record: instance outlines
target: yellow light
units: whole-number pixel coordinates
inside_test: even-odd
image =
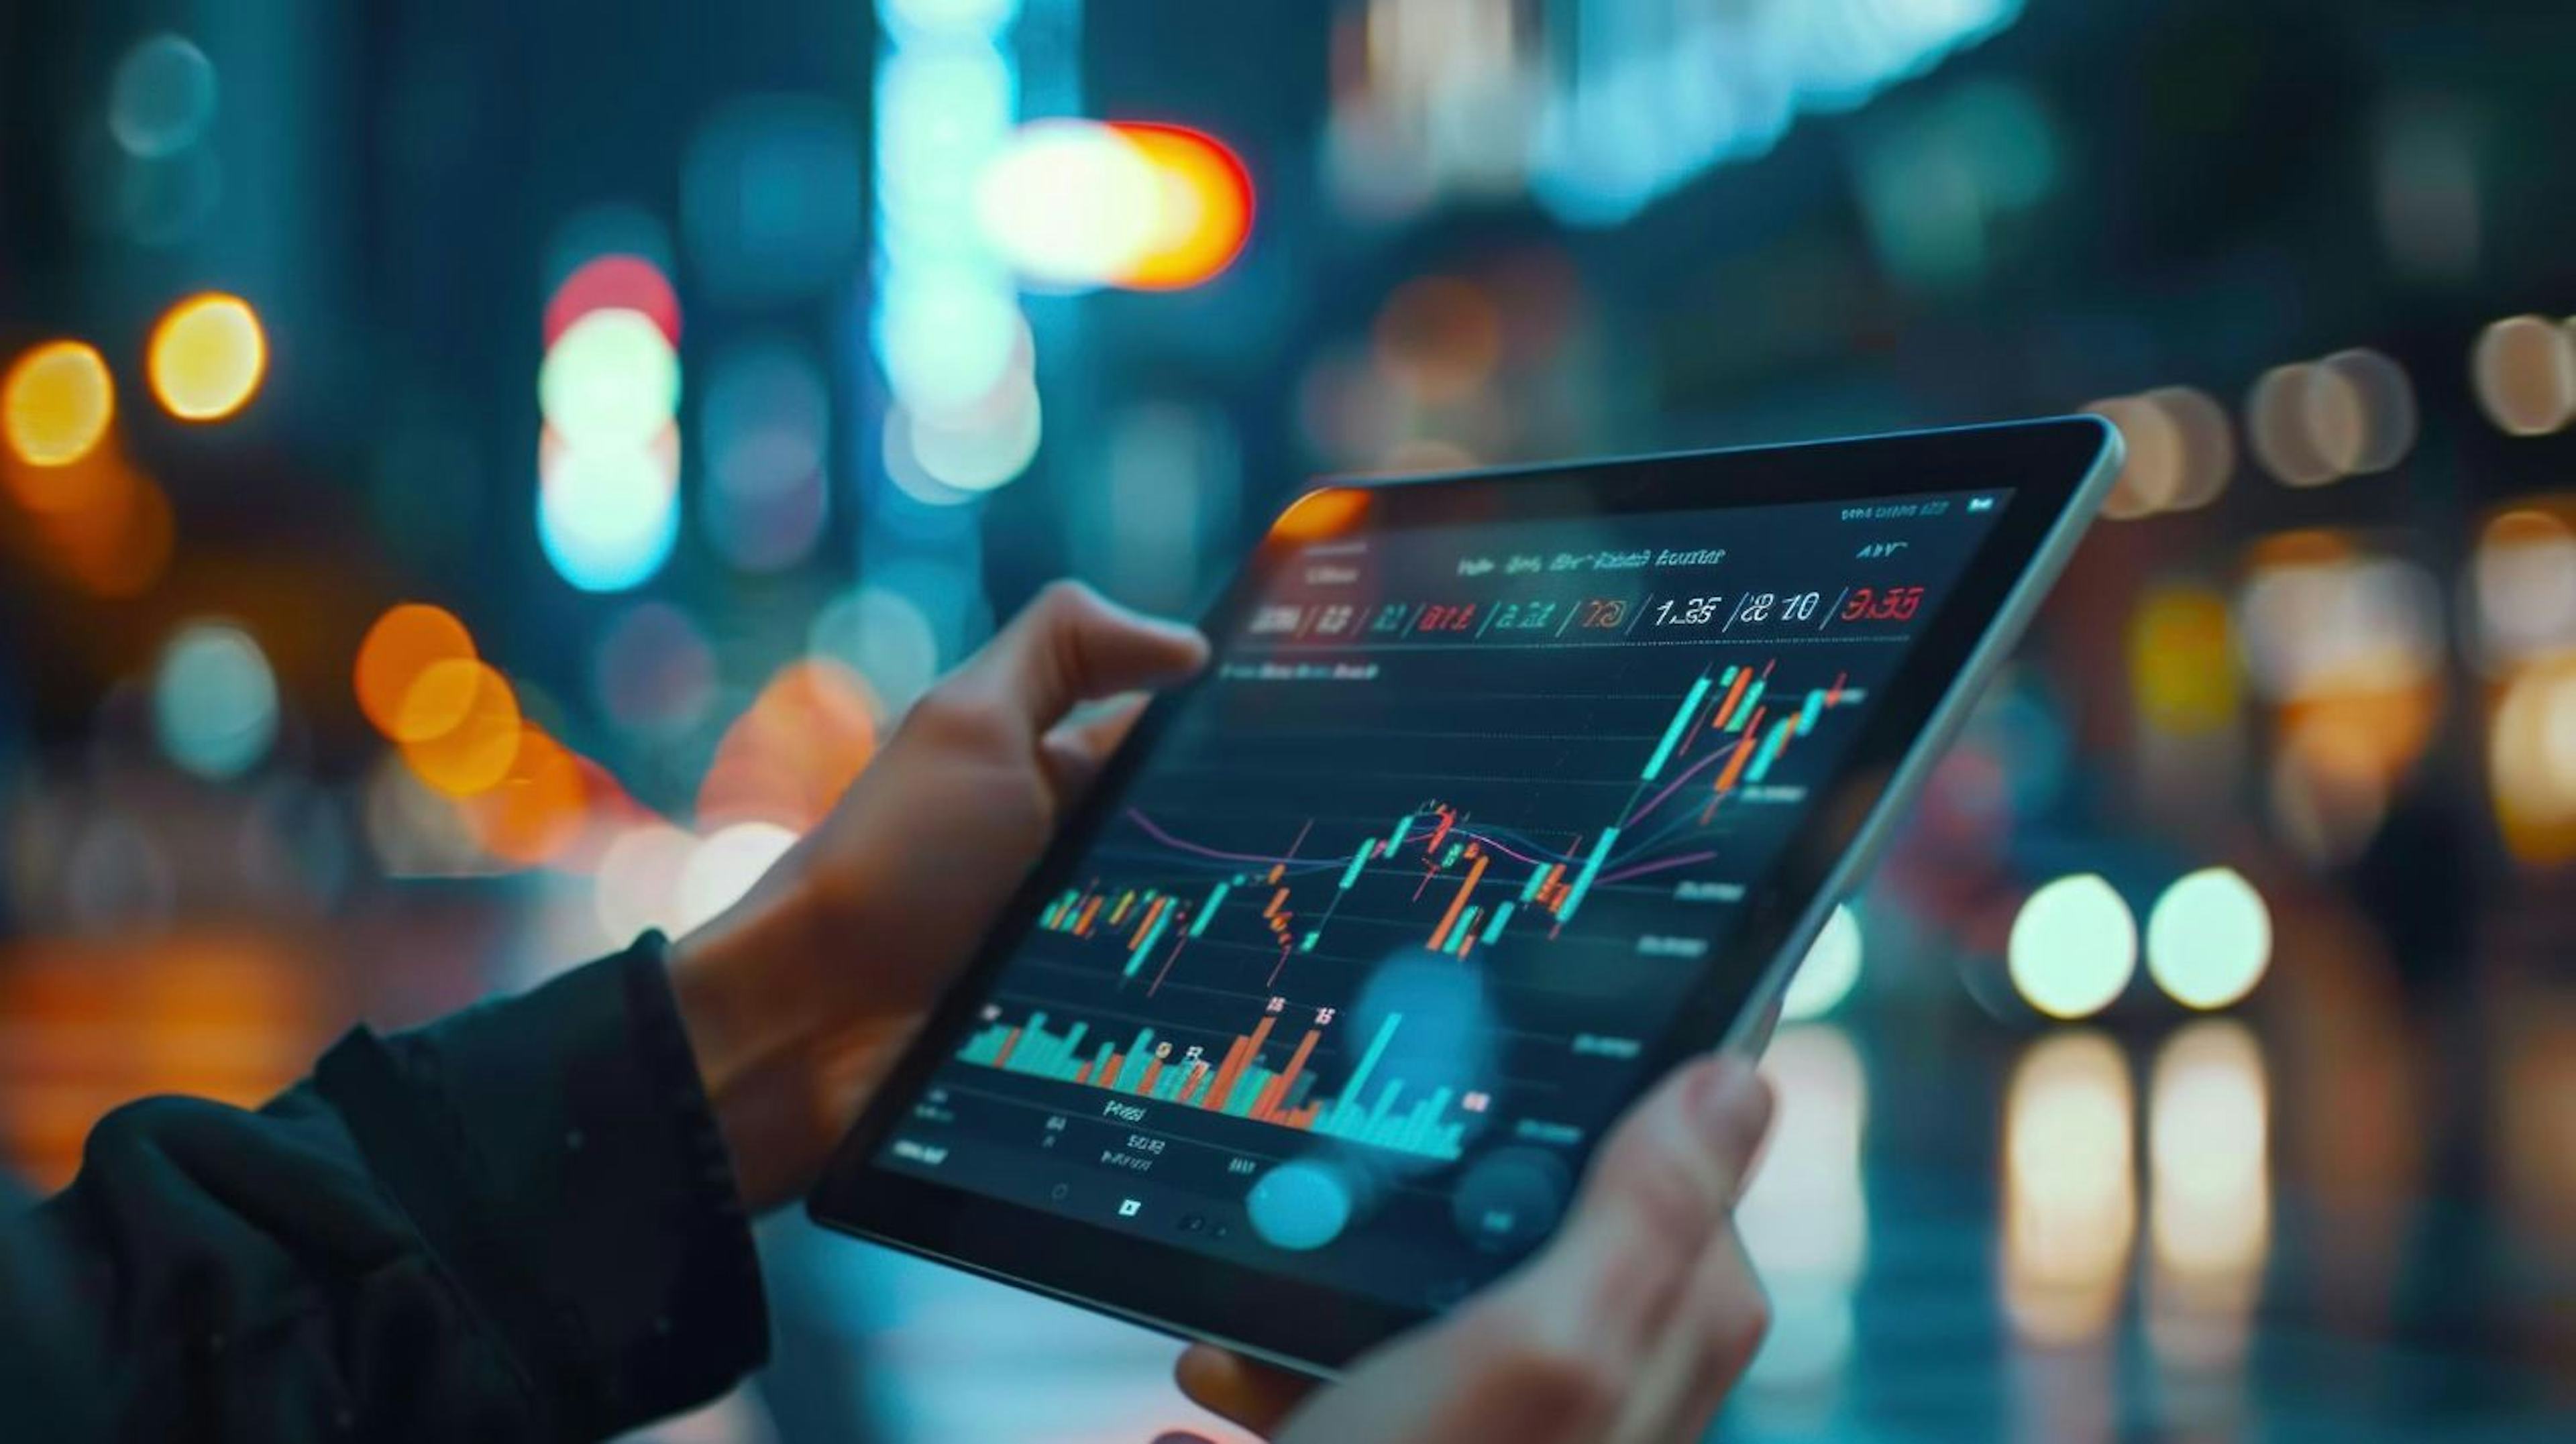
[[[90,453],[102,439],[115,413],[113,380],[100,353],[87,344],[67,340],[43,344],[24,354],[0,383],[0,418],[12,453],[29,464],[48,467],[69,465]]]
[[[2097,1013],[2118,998],[2134,974],[2138,947],[2136,924],[2126,902],[2098,873],[2057,878],[2034,891],[2015,919],[2008,940],[2008,971],[2017,990],[2037,1011],[2058,1019],[2078,1019]]]
[[[2273,940],[2271,918],[2259,892],[2238,872],[2220,866],[2193,872],[2174,882],[2151,908],[2146,933],[2146,956],[2149,975],[2171,997],[2188,1007],[2204,1011],[2224,1007],[2243,998],[2260,981],[2269,963]]]
[[[156,396],[171,414],[186,421],[215,421],[237,413],[258,391],[267,366],[267,344],[255,311],[239,297],[208,292],[179,302],[164,316],[151,337],[147,357],[150,380]]]
[[[2172,583],[2158,588],[2143,598],[2129,628],[2130,684],[2142,720],[2161,733],[2189,736],[2217,733],[2234,723],[2239,705],[2233,629],[2225,597],[2206,587]]]

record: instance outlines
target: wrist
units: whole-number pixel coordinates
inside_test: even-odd
[[[728,1148],[746,1202],[757,1212],[792,1197],[831,1144],[813,1115],[807,1073],[828,1019],[796,974],[800,960],[812,956],[804,905],[793,897],[765,900],[756,910],[731,912],[672,946],[669,967],[672,991],[703,1090]]]

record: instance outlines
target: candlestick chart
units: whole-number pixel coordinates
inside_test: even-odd
[[[1992,503],[1934,498],[1865,507],[1794,503],[1716,519],[1519,523],[1315,544],[1236,614],[1206,678],[1159,717],[1148,747],[1052,856],[968,1017],[939,1043],[945,1057],[877,1156],[887,1166],[1121,1229],[1166,1229],[1190,1246],[1274,1267],[1286,1249],[1341,1284],[1404,1300],[1473,1277],[1545,1233],[1587,1148],[1616,1118],[1693,994],[1727,952],[1795,834],[1840,781],[1844,760],[1993,513]]]
[[[1403,1038],[1403,1015],[1389,1012],[1346,1043],[1342,1036],[1363,980],[1352,971],[1406,950],[1468,963],[1508,945],[1555,946],[1609,895],[1734,901],[1741,885],[1702,877],[1744,831],[1739,815],[1803,798],[1799,763],[1812,738],[1869,695],[1849,674],[1762,655],[1707,665],[1666,691],[1518,699],[1516,731],[1488,718],[1475,733],[1488,760],[1502,742],[1547,754],[1528,775],[1497,774],[1379,813],[1299,810],[1300,794],[1326,779],[1365,789],[1374,776],[1314,766],[1331,751],[1311,741],[1256,795],[1242,725],[1220,725],[1235,770],[1232,805],[1215,812],[1179,787],[1142,792],[1111,821],[1093,874],[1054,893],[1035,920],[1051,951],[1050,982],[1073,998],[1033,992],[1016,1016],[1003,997],[955,1054],[958,1062],[1446,1160],[1456,1158],[1493,1103],[1494,1080],[1407,1077],[1384,1066]],[[1567,1033],[1547,1052],[1621,1054],[1636,1046],[1634,1021],[1605,1018],[1601,1030]],[[1591,816],[1501,821],[1466,799],[1478,795],[1528,804],[1582,796]],[[1633,971],[1639,936],[1615,929],[1582,932],[1576,951],[1624,953],[1618,972]],[[1107,1013],[1161,1019],[1118,1028],[1081,1010],[1105,986]],[[1305,698],[1266,698],[1270,731]],[[1406,729],[1388,726],[1373,766]],[[1444,741],[1435,729],[1416,729],[1413,746]],[[1340,1062],[1339,1082],[1327,1085],[1326,1060]]]

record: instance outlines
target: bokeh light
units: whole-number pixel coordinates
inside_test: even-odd
[[[2205,1019],[2179,1030],[2159,1049],[2153,1067],[2149,1094],[2150,1236],[2161,1285],[2177,1287],[2185,1296],[2172,1301],[2195,1312],[2246,1307],[2259,1287],[2271,1231],[2269,1088],[2261,1044],[2244,1025],[2232,1019]]]
[[[353,668],[354,689],[363,715],[387,738],[400,741],[402,711],[416,681],[434,664],[449,661],[474,661],[479,654],[464,624],[443,608],[423,603],[403,603],[388,609],[373,623],[361,641]],[[441,724],[424,722],[434,732]]]
[[[1042,285],[1075,288],[1109,285],[1142,290],[1175,290],[1202,284],[1226,270],[1249,238],[1253,191],[1242,161],[1221,143],[1199,131],[1168,125],[1045,119],[1023,126],[989,163],[976,185],[976,216],[984,239],[1023,276]]]
[[[2035,1040],[2015,1069],[2006,1094],[2003,1152],[2003,1241],[2006,1309],[2019,1335],[2039,1344],[2062,1345],[2093,1338],[2111,1323],[2123,1292],[2137,1223],[2132,1082],[2126,1061],[2113,1042],[2092,1032],[2067,1032]]]
[[[538,538],[547,559],[568,584],[588,592],[614,592],[635,588],[658,573],[676,547],[679,525],[678,474],[679,438],[668,427],[648,444],[602,443],[583,446],[561,442],[551,432],[541,439],[537,506]]]
[[[2220,1009],[2241,1000],[2260,982],[2270,962],[2273,940],[2271,916],[2259,892],[2240,874],[2231,868],[2215,867],[2188,873],[2167,888],[2150,910],[2144,943],[2149,976],[2166,994],[2187,1007],[2200,1010]]]
[[[11,488],[33,511],[34,532],[44,560],[66,579],[96,596],[114,598],[137,596],[150,589],[167,569],[176,541],[175,520],[166,494],[157,483],[131,466],[111,441],[66,468],[10,468]]]
[[[2315,420],[2321,415],[2333,417],[2357,415],[2362,405],[2352,394],[2353,383],[2340,372],[2305,362],[2272,368],[2257,379],[2246,401],[2246,422],[2251,449],[2262,466],[2285,486],[2311,487],[2329,484],[2344,475],[2320,444]]]
[[[268,659],[253,637],[234,624],[217,621],[194,621],[182,627],[163,649],[155,673],[151,698],[155,730],[163,750],[180,768],[212,780],[227,780],[243,774],[266,756],[275,742],[279,721],[279,693]]]
[[[550,348],[558,344],[577,323],[597,312],[614,311],[642,317],[653,325],[671,348],[679,345],[682,317],[676,294],[661,269],[640,254],[612,253],[596,256],[577,267],[556,288],[548,302],[542,323],[544,344]]]
[[[889,586],[864,585],[835,599],[818,613],[809,629],[808,650],[816,656],[836,661],[867,679],[884,708],[899,714],[928,689],[938,675],[941,654],[938,633],[925,611],[913,598]]]
[[[2425,568],[2405,558],[2363,555],[2338,533],[2310,532],[2277,535],[2255,549],[2237,606],[2245,664],[2259,691],[2276,700],[2310,699],[2331,694],[2379,692],[2416,686],[2431,678],[2441,663],[2443,644],[2440,592]]]
[[[797,832],[770,822],[748,821],[722,828],[695,845],[681,869],[677,890],[677,931],[684,933],[707,924],[739,900],[797,841]]]
[[[213,421],[234,415],[256,395],[267,370],[269,348],[256,312],[238,296],[210,292],[180,301],[166,313],[153,331],[148,350],[148,373],[155,396],[172,415],[188,421]]]
[[[1798,1022],[1822,1017],[1841,1004],[1857,983],[1864,962],[1864,938],[1856,916],[1848,904],[1836,904],[1782,997],[1780,1015],[1782,1022]]]
[[[1026,323],[1007,292],[997,292],[963,277],[927,279],[884,300],[879,322],[882,353],[889,383],[898,399],[914,409],[937,414],[972,405],[1004,383],[1032,352]]]
[[[2576,338],[2567,327],[2544,317],[2526,315],[2498,321],[2487,327],[2476,341],[2472,358],[2472,380],[2479,403],[2498,428],[2517,436],[2538,436],[2562,430],[2576,415]]]
[[[2149,591],[2141,600],[2129,628],[2130,685],[2141,719],[2155,731],[2174,736],[2198,736],[2220,731],[2234,723],[2240,703],[2232,621],[2225,597],[2213,588],[2189,584],[2168,584]]]
[[[2178,483],[2166,509],[2176,511],[2194,509],[2215,501],[2234,480],[2238,459],[2234,427],[2225,407],[2205,391],[2190,386],[2167,386],[2149,390],[2139,399],[2158,410],[2172,428],[2180,456]]]
[[[722,737],[698,794],[698,821],[703,828],[750,820],[776,823],[801,832],[819,823],[873,757],[881,706],[862,677],[830,659],[808,658],[781,669]]]
[[[718,663],[702,629],[682,609],[656,601],[638,604],[608,625],[593,658],[592,679],[599,706],[621,727],[656,736],[677,735],[699,724],[715,701]]]
[[[1042,286],[1080,288],[1109,284],[1133,265],[1155,240],[1163,182],[1142,150],[1113,127],[1090,121],[1049,117],[1022,125],[977,182],[977,218],[985,238],[1025,280]]]
[[[2534,506],[2516,506],[2499,512],[2484,523],[2472,557],[2469,582],[2476,659],[2491,672],[2531,657],[2576,646],[2576,528],[2559,512]]]
[[[594,906],[606,946],[622,948],[650,928],[676,934],[688,924],[682,904],[682,880],[700,841],[680,828],[656,820],[621,831],[605,846],[594,877]]]
[[[648,442],[670,425],[679,400],[680,372],[676,352],[658,322],[641,311],[621,307],[589,311],[567,327],[546,353],[539,374],[540,405],[548,427],[569,444],[584,448],[631,448]]]
[[[1140,290],[1174,290],[1203,284],[1228,269],[1247,242],[1252,222],[1253,192],[1249,175],[1240,158],[1212,136],[1182,126],[1121,122],[1113,128],[1145,157],[1159,183],[1158,203],[1152,211],[1155,223],[1143,249],[1111,278],[1117,285]]]
[[[1793,1395],[1829,1382],[1848,1358],[1854,1334],[1853,1294],[1868,1265],[1870,1218],[1863,1170],[1870,1083],[1859,1051],[1842,1031],[1829,1025],[1790,1025],[1782,1028],[1763,1057],[1762,1068],[1780,1101],[1775,1129],[1759,1169],[1736,1209],[1737,1224],[1773,1303],[1774,1324],[1746,1379],[1757,1390]]]
[[[481,661],[449,658],[429,665],[412,684],[397,715],[394,731],[409,767],[430,788],[453,797],[471,796],[497,786],[508,774],[519,748],[524,727],[515,692],[506,678]]]
[[[2516,860],[2530,866],[2552,866],[2576,858],[2576,654],[2558,653],[2526,664],[2512,673],[2495,705],[2489,732],[2487,754],[2490,790],[2502,840]]]
[[[2135,971],[2139,941],[2134,916],[2118,892],[2101,875],[2088,873],[2057,878],[2033,891],[2011,925],[2008,946],[2008,972],[2017,991],[2034,1009],[2054,1019],[2079,1019],[2099,1012],[2121,996]]]
[[[522,866],[537,866],[560,859],[579,839],[588,815],[589,785],[578,759],[541,730],[522,723],[507,769],[497,782],[465,799],[465,814],[478,843],[496,859]]]
[[[132,156],[149,160],[172,156],[193,146],[204,133],[216,112],[218,93],[216,70],[202,50],[187,37],[164,31],[136,43],[119,62],[110,83],[107,106],[107,128],[119,146]]]
[[[2328,356],[2317,364],[2341,384],[2318,387],[2311,395],[2310,427],[2319,449],[2328,463],[2347,476],[2385,472],[2402,462],[2415,443],[2419,426],[2418,410],[2411,381],[2402,367],[2382,352],[2357,347]]]
[[[994,490],[1019,476],[1034,459],[1043,437],[1043,415],[1035,387],[1025,376],[1004,383],[987,404],[958,414],[910,413],[907,437],[911,459],[925,477],[955,491],[971,494]]]
[[[0,382],[0,415],[13,456],[38,467],[64,467],[91,453],[106,434],[115,412],[114,382],[103,359],[93,346],[65,339],[40,345],[23,354]]]
[[[2101,509],[2104,516],[2117,521],[2147,517],[2173,506],[2182,494],[2184,475],[2184,441],[2171,416],[2164,409],[2139,398],[2110,398],[2091,403],[2083,409],[2111,422],[2120,432],[2124,445],[2124,463]]]

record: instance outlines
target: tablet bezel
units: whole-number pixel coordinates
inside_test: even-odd
[[[2119,468],[2119,436],[2101,418],[2081,416],[1797,445],[1698,452],[1324,485],[1281,513],[1284,522],[1321,493],[1364,489],[1366,528],[1653,511],[1729,510],[1785,503],[1878,500],[1993,488],[2011,495],[1853,741],[1831,797],[1817,798],[1648,1056],[1636,1092],[1688,1057],[1722,1041],[1747,1042],[1832,905],[1860,874],[2065,561]],[[837,1151],[807,1207],[817,1223],[1181,1336],[1207,1340],[1288,1367],[1325,1374],[1430,1315],[874,1165],[873,1157],[977,1017],[980,999],[1104,825],[1171,718],[1203,681],[1157,698],[1065,825]],[[1275,523],[1201,624],[1211,638],[1229,639],[1281,560],[1312,542]]]

